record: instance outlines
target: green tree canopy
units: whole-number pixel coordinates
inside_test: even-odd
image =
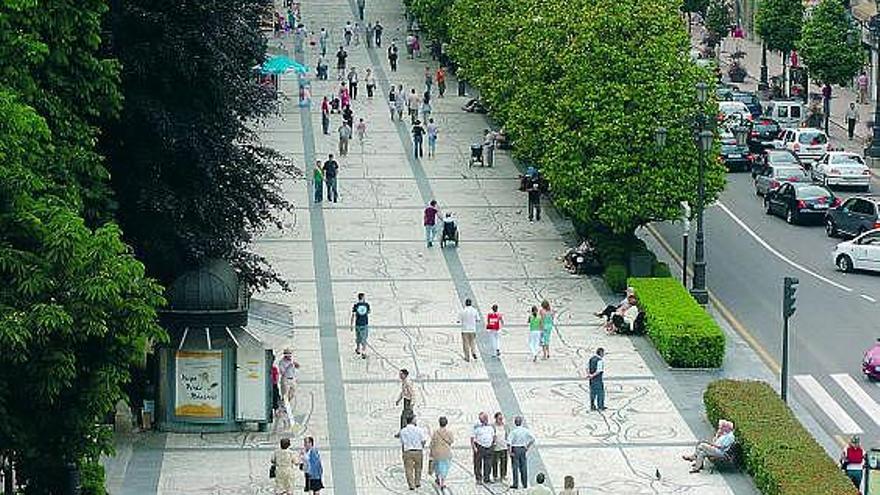
[[[726,0],[707,0],[707,9],[705,23],[706,28],[709,34],[709,44],[713,46],[717,45],[729,33],[731,25],[731,14],[730,7]]]
[[[541,0],[490,0],[456,0],[450,20],[453,54],[515,142],[514,152],[528,161],[536,162],[550,183],[556,204],[569,214],[585,222],[602,224],[624,234],[650,221],[674,219],[680,215],[680,200],[695,202],[698,160],[691,126],[698,109],[693,90],[696,82],[712,80],[708,74],[688,59],[688,36],[680,20],[678,3],[641,0],[577,0],[563,4]],[[713,160],[707,162],[707,197],[714,198],[724,185],[724,170]],[[667,145],[662,151],[655,148],[655,128],[668,128]]]
[[[209,0],[185,3],[176,0],[122,0],[115,2],[109,16],[112,51],[122,64],[122,92],[126,102],[118,119],[107,122],[102,146],[111,164],[112,182],[119,204],[118,217],[128,240],[147,267],[148,273],[166,284],[207,258],[224,258],[235,264],[251,287],[264,286],[279,277],[248,247],[254,233],[279,222],[279,212],[291,207],[281,194],[281,181],[294,171],[287,161],[274,151],[259,144],[254,128],[277,109],[274,92],[257,84],[253,67],[263,62],[267,45],[259,29],[260,16],[273,4],[270,0]]]
[[[708,6],[709,0],[683,0],[681,8],[682,12],[691,13],[698,13],[704,15]]]
[[[860,33],[850,20],[842,0],[822,0],[812,11],[804,26],[799,46],[799,52],[811,75],[819,82],[837,85],[847,85],[860,69],[864,58],[859,37]]]
[[[759,4],[756,15],[756,30],[766,45],[768,49],[781,52],[787,54],[796,48],[801,36],[801,31],[804,20],[804,8],[801,0],[762,0]]]

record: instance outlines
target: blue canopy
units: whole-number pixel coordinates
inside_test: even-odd
[[[301,73],[309,73],[309,68],[284,55],[277,55],[269,58],[264,63],[259,69],[264,74],[273,74],[277,75],[285,73],[289,71],[295,71]]]

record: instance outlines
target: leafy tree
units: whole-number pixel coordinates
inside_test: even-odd
[[[419,19],[419,25],[433,38],[444,42],[449,39],[448,28],[448,16],[454,0],[408,0],[408,7],[413,14]]]
[[[0,412],[0,449],[14,460],[30,494],[60,493],[67,463],[96,463],[99,456],[112,450],[111,437],[98,423],[122,396],[121,386],[128,378],[128,366],[144,354],[148,342],[163,339],[164,332],[156,323],[155,307],[162,303],[160,287],[145,277],[143,265],[134,259],[114,223],[92,230],[64,198],[54,195],[55,159],[68,143],[55,144],[47,122],[0,85],[0,223]]]
[[[589,224],[602,224],[623,235],[648,222],[678,218],[682,199],[695,203],[698,159],[692,132],[693,117],[699,109],[694,96],[694,84],[711,78],[685,56],[689,48],[688,37],[678,15],[678,3],[643,0],[577,0],[563,4],[540,0],[513,2],[509,0],[455,0],[450,25],[453,54],[515,141],[515,153],[539,164],[550,185],[556,204],[569,214]],[[724,170],[711,158],[707,166],[707,196],[710,202],[723,187]],[[655,129],[661,125],[669,130],[665,149],[657,150],[654,144]]]
[[[689,14],[698,13],[702,15],[706,13],[707,7],[708,9],[709,0],[683,0],[681,11]]]
[[[708,43],[712,48],[719,43],[729,33],[731,24],[731,14],[730,7],[726,0],[707,0],[707,8],[705,24],[709,37]]]
[[[252,287],[264,286],[273,281],[284,283],[267,265],[264,259],[248,249],[253,233],[280,222],[278,213],[291,207],[281,194],[280,183],[294,168],[276,152],[260,145],[254,129],[263,118],[277,110],[274,92],[256,83],[253,67],[264,62],[266,44],[259,30],[260,15],[273,4],[270,0],[208,0],[188,3],[174,0],[120,0],[114,3],[109,16],[110,47],[122,65],[122,92],[126,102],[118,119],[107,122],[102,146],[110,161],[113,187],[119,202],[118,216],[126,236],[152,276],[166,284],[206,258],[224,258],[234,263]]]
[[[801,34],[801,29],[803,24],[804,8],[801,0],[762,0],[758,7],[756,15],[756,30],[766,45],[768,49],[781,52],[784,57],[797,47]]]
[[[858,30],[850,21],[842,0],[823,0],[812,11],[811,15],[804,25],[799,46],[799,52],[813,77],[821,83],[837,85],[847,85],[860,69],[863,59]]]

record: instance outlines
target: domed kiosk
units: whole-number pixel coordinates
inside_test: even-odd
[[[184,432],[236,431],[248,423],[256,423],[262,430],[271,418],[271,383],[269,372],[272,362],[271,352],[248,328],[249,296],[238,275],[228,262],[221,260],[210,260],[197,269],[186,273],[177,279],[166,291],[167,306],[160,313],[160,321],[169,334],[169,342],[157,348],[159,370],[157,416],[158,425],[161,430]]]

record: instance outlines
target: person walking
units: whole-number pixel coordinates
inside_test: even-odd
[[[275,494],[293,495],[295,491],[294,485],[295,467],[300,463],[296,452],[290,449],[291,442],[289,438],[282,438],[279,443],[280,447],[273,453],[271,464],[274,468],[275,478]]]
[[[425,208],[423,218],[423,224],[425,228],[426,243],[429,248],[433,246],[433,241],[435,237],[437,228],[437,220],[440,214],[436,200],[431,200],[428,206]]]
[[[426,92],[430,93],[433,83],[433,73],[430,66],[426,66],[424,73],[424,80]]]
[[[473,428],[471,439],[471,444],[474,458],[473,460],[475,480],[478,485],[487,484],[491,482],[490,478],[493,457],[492,448],[495,436],[495,429],[489,422],[489,418],[487,412],[479,412],[478,421]]]
[[[405,41],[407,51],[407,55],[409,59],[414,59],[413,55],[415,36],[411,33],[406,36]]]
[[[361,35],[363,30],[363,26],[360,25],[360,23],[356,22],[354,24],[353,34],[354,38],[354,45],[359,47]]]
[[[314,495],[319,493],[324,487],[322,482],[323,472],[323,468],[320,455],[314,443],[314,438],[310,436],[304,439],[303,471],[305,472],[306,484],[304,490]]]
[[[416,121],[418,118],[418,110],[421,103],[420,97],[416,94],[416,90],[413,88],[407,96],[407,107],[411,122],[411,125],[415,125]]]
[[[313,172],[314,202],[317,203],[321,203],[323,199],[323,186],[324,174],[320,160],[316,160]]]
[[[325,95],[321,103],[322,129],[323,135],[329,135],[330,115],[330,104],[328,99]]]
[[[855,127],[858,122],[860,117],[859,112],[856,106],[855,102],[851,102],[846,114],[847,129],[848,139],[851,140],[853,139]]]
[[[396,92],[396,88],[392,85],[388,95],[388,102],[390,114],[390,118],[393,123],[394,117],[396,113],[396,101],[398,97]]]
[[[356,346],[355,353],[365,359],[368,357],[366,352],[369,334],[369,328],[368,324],[370,309],[370,305],[365,300],[365,294],[361,292],[357,294],[357,302],[353,305],[350,324],[352,329],[355,333],[355,340]]]
[[[296,377],[300,364],[292,358],[292,349],[287,348],[283,350],[283,355],[278,365],[281,385],[281,394],[289,416],[292,412],[296,383]]]
[[[528,198],[528,213],[529,221],[540,221],[541,217],[541,187],[540,182],[536,179],[529,181]]]
[[[563,483],[563,489],[559,495],[579,495],[579,491],[575,489],[575,484],[574,477],[570,475],[565,475]]]
[[[338,164],[331,153],[328,156],[328,160],[325,161],[323,166],[324,176],[327,192],[327,200],[336,203],[338,199],[337,182]]]
[[[542,330],[541,337],[541,345],[543,353],[543,359],[549,359],[550,355],[550,343],[551,337],[554,327],[554,312],[551,308],[550,303],[545,299],[541,304],[539,315],[541,319],[541,326]]]
[[[365,29],[365,34],[366,44],[368,49],[372,48],[375,40],[375,27],[373,23],[368,23]]]
[[[446,87],[446,75],[445,70],[441,65],[437,70],[435,76],[436,81],[438,90],[439,97],[443,98],[445,93]]]
[[[491,312],[486,315],[486,330],[496,357],[500,357],[500,333],[504,322],[502,314],[498,310],[498,305],[494,303],[491,307]]]
[[[428,158],[434,158],[436,153],[436,146],[439,128],[437,124],[435,123],[433,118],[429,118],[425,129],[426,131],[428,142]]]
[[[338,149],[340,156],[347,156],[349,147],[349,142],[352,136],[352,129],[348,121],[344,120],[338,129],[339,139],[339,144]]]
[[[508,428],[505,422],[504,416],[500,411],[495,413],[493,426],[495,434],[492,450],[493,457],[492,464],[492,478],[494,483],[502,482],[507,483],[508,457],[509,457],[507,440]]]
[[[864,451],[860,444],[860,440],[858,436],[852,436],[848,445],[843,450],[840,455],[839,464],[846,474],[854,484],[857,489],[861,487],[864,465]]]
[[[869,79],[867,75],[863,70],[857,78],[858,98],[858,103],[863,104],[867,103],[868,97],[867,99]]]
[[[374,75],[371,68],[367,68],[365,76],[365,82],[367,93],[367,98],[373,98],[374,92],[376,87],[376,83]]]
[[[354,28],[351,21],[347,21],[345,26],[343,27],[343,31],[345,46],[350,46],[351,44],[354,31]]]
[[[495,134],[488,129],[484,129],[483,155],[484,163],[487,167],[492,167],[494,163]]]
[[[430,117],[432,112],[432,108],[429,97],[426,91],[426,98],[423,99],[420,107],[419,112],[421,116],[421,122],[427,122]]]
[[[476,332],[477,325],[480,319],[477,310],[472,305],[471,299],[467,298],[464,303],[464,307],[459,314],[459,322],[461,325],[461,332],[463,352],[465,361],[469,361],[472,359],[477,360]]]
[[[532,306],[531,311],[528,317],[529,335],[528,345],[531,353],[533,362],[536,362],[541,348],[542,324],[542,320],[537,306]]]
[[[454,441],[454,434],[447,428],[448,420],[445,416],[441,416],[438,421],[439,423],[439,428],[433,432],[430,443],[429,458],[429,475],[432,468],[435,476],[435,482],[442,493],[446,488],[446,482],[452,461],[452,452],[451,447]]]
[[[604,402],[605,393],[604,386],[604,349],[600,347],[596,351],[594,355],[589,359],[588,364],[589,395],[590,397],[590,410],[597,410],[602,411],[606,409]]]
[[[406,103],[406,96],[403,91],[403,86],[399,84],[396,96],[395,107],[397,114],[398,118],[398,122],[403,122],[402,117]]]
[[[413,146],[414,157],[417,159],[423,158],[423,138],[425,131],[424,127],[421,124],[421,120],[416,120],[413,124],[412,128]]]
[[[527,495],[552,495],[553,493],[550,488],[544,485],[546,478],[543,473],[539,473],[536,477],[535,481],[536,485],[531,488],[527,493]]]
[[[401,384],[401,389],[395,405],[400,405],[402,401],[403,407],[400,417],[400,427],[402,428],[406,426],[408,417],[414,416],[413,408],[414,394],[415,394],[413,385],[409,377],[409,371],[406,369],[400,369],[399,373],[399,377]]]
[[[381,40],[382,34],[384,29],[380,22],[380,21],[377,20],[375,26],[375,39],[376,47],[382,48],[381,47]]]
[[[337,59],[337,80],[342,81],[345,74],[346,64],[346,60],[348,55],[343,46],[340,46],[338,50],[336,55]]]
[[[409,415],[406,419],[406,424],[400,431],[398,435],[402,448],[402,460],[406,479],[409,490],[414,490],[420,488],[421,476],[424,456],[423,451],[428,441],[428,438],[425,431],[416,425],[415,416]]]
[[[365,1],[366,0],[357,0],[357,2],[356,3],[359,15],[359,19],[364,22]]]
[[[392,41],[388,48],[387,53],[387,59],[388,57],[391,72],[397,72],[397,64],[399,55],[397,45],[396,47],[396,42]],[[378,45],[378,35],[377,37],[377,47]]]
[[[511,459],[512,475],[512,483],[510,487],[517,490],[520,483],[523,489],[528,488],[528,479],[527,456],[528,451],[535,444],[535,439],[531,432],[523,425],[524,421],[522,416],[516,416],[514,419],[514,427],[507,436],[507,442]]]
[[[327,51],[327,47],[329,36],[327,29],[322,27],[319,34],[318,39],[320,47],[321,56],[326,58]]]
[[[351,67],[348,73],[347,78],[352,99],[357,99],[359,78],[355,67]]]
[[[360,118],[355,130],[359,143],[362,154],[364,150],[365,135],[367,127],[365,122],[363,118]]]

